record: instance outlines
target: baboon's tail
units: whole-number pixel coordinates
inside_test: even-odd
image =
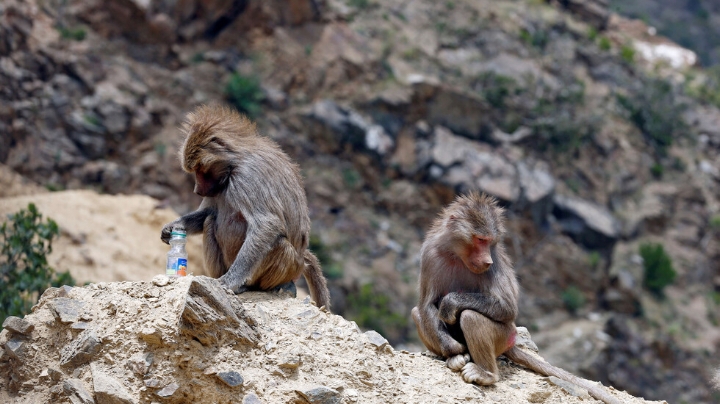
[[[311,295],[318,307],[325,306],[326,309],[330,310],[330,297],[325,277],[324,277],[318,258],[310,251],[305,249],[304,258],[304,276],[308,285]]]
[[[545,376],[553,376],[576,385],[587,390],[591,396],[607,404],[622,404],[621,400],[611,394],[602,384],[598,384],[574,375],[560,368],[556,367],[533,355],[515,346],[510,349],[503,354],[511,360],[516,363]]]

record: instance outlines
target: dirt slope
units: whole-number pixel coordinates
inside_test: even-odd
[[[28,203],[35,203],[44,218],[50,217],[57,222],[61,230],[60,238],[53,242],[53,252],[49,257],[50,266],[59,271],[69,271],[80,285],[85,282],[105,282],[123,280],[150,280],[155,275],[164,273],[166,254],[170,248],[160,241],[160,230],[164,224],[178,217],[172,209],[159,207],[159,201],[145,195],[100,195],[92,191],[78,190],[36,194],[0,199],[0,221],[6,220],[6,215],[27,207]],[[198,275],[203,274],[201,236],[189,237],[188,246],[190,271]]]
[[[464,383],[459,375],[448,370],[442,361],[421,354],[395,350],[378,334],[372,331],[362,333],[354,323],[319,309],[305,299],[262,293],[249,293],[238,296],[230,295],[212,278],[191,276],[172,281],[161,274],[150,282],[97,283],[84,287],[52,289],[44,294],[33,313],[21,320],[17,319],[0,334],[0,345],[5,348],[0,359],[0,401],[18,403],[61,402],[118,402],[127,403],[150,402],[276,403],[299,402],[328,403],[446,403],[486,401],[500,403],[595,403],[589,396],[574,396],[538,375],[501,360],[502,380],[493,387],[478,387]],[[613,394],[628,403],[643,403],[647,401],[613,390]]]

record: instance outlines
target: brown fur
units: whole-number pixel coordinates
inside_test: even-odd
[[[237,293],[250,289],[269,290],[295,280],[301,275],[305,276],[313,298],[318,305],[330,308],[329,293],[317,259],[308,249],[310,224],[306,198],[298,168],[275,142],[258,134],[255,124],[245,117],[228,108],[217,106],[203,106],[188,114],[183,129],[186,135],[180,154],[183,170],[195,174],[196,181],[195,192],[204,197],[199,209],[165,226],[160,237],[167,243],[172,226],[180,224],[184,226],[188,234],[204,232],[204,252],[206,264],[212,276]]]
[[[421,249],[420,297],[418,306],[412,309],[412,313],[420,338],[430,351],[447,359],[447,367],[462,372],[463,380],[489,386],[500,379],[496,359],[501,353],[519,364],[544,375],[553,375],[587,389],[593,396],[607,403],[620,403],[602,387],[557,368],[514,346],[516,333],[515,322],[518,311],[519,288],[511,262],[504,249],[504,212],[495,199],[483,194],[472,193],[458,198],[444,210],[431,226]]]

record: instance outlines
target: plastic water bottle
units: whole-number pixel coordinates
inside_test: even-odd
[[[171,248],[167,255],[166,275],[171,277],[186,276],[187,272],[187,254],[185,246],[186,246],[186,233],[184,228],[176,226],[172,229],[170,242]]]

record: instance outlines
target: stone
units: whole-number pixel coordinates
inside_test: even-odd
[[[620,235],[620,226],[618,221],[608,209],[592,202],[575,197],[569,197],[555,194],[553,213],[564,232],[568,234],[578,242],[591,249],[609,248],[615,243]]]
[[[219,372],[216,374],[217,378],[230,387],[235,387],[243,385],[244,381],[243,377],[239,373],[235,371],[229,371],[227,372]]]
[[[166,286],[170,282],[170,278],[167,276],[163,274],[159,274],[159,275],[154,276],[152,280],[153,284],[160,287]]]
[[[243,398],[242,404],[262,404],[262,401],[254,394],[250,393]]]
[[[297,393],[306,400],[309,404],[337,404],[341,403],[342,398],[341,394],[337,391],[333,389],[322,386],[308,390],[300,391],[301,390],[296,390]]]
[[[414,85],[415,93],[424,93],[427,97],[427,119],[431,125],[441,125],[460,135],[473,139],[482,139],[486,133],[490,133],[486,120],[486,114],[490,111],[484,100],[478,96],[445,86],[434,85],[424,82]]]
[[[132,404],[138,402],[125,387],[120,381],[104,373],[97,368],[97,366],[91,366],[91,368],[95,398],[98,404]]]
[[[34,325],[25,320],[18,317],[12,316],[8,316],[5,320],[2,325],[3,328],[16,333],[23,335],[30,335],[34,328]]]
[[[149,370],[152,364],[154,359],[154,355],[151,351],[147,353],[138,353],[134,355],[127,361],[126,366],[136,374],[142,376],[146,374]]]
[[[17,338],[13,338],[5,343],[4,347],[7,354],[11,357],[17,360],[21,360],[26,350],[27,344],[24,340]]]
[[[256,331],[249,327],[249,323],[254,324],[253,320],[245,315],[245,311],[239,306],[233,304],[236,300],[231,301],[224,289],[220,284],[218,280],[204,276],[197,276],[191,278],[187,294],[178,319],[180,333],[199,342],[205,346],[216,345],[227,336],[234,342],[254,346],[258,344],[259,340]],[[243,316],[242,320],[237,316]]]
[[[431,154],[433,161],[437,164],[444,167],[449,167],[454,164],[463,162],[468,151],[469,141],[453,134],[449,129],[441,126],[437,126],[434,131],[435,139]]]
[[[530,350],[536,353],[539,353],[539,350],[536,344],[532,341],[530,333],[526,327],[516,327],[516,331],[517,333],[516,337],[515,346],[526,349]]]
[[[381,349],[387,345],[388,345],[388,341],[380,334],[374,330],[370,330],[364,333],[364,334],[368,339],[368,341],[378,349]]]
[[[296,369],[300,366],[302,362],[299,356],[297,355],[289,355],[281,360],[278,364],[279,367],[287,369]]]
[[[68,396],[70,400],[73,404],[95,404],[93,397],[85,388],[81,380],[77,379],[67,379],[63,384],[63,390]]]
[[[52,300],[49,304],[56,318],[63,323],[70,323],[78,321],[79,313],[85,304],[84,302],[69,298],[63,297],[59,297]]]
[[[387,152],[392,145],[392,141],[382,130],[382,132],[364,118],[355,110],[343,107],[333,101],[325,99],[315,102],[310,109],[303,114],[305,118],[319,129],[311,132],[321,148],[329,152],[337,151],[344,144],[348,144],[359,150],[373,146],[378,152],[382,151]]]
[[[394,141],[385,131],[383,127],[379,125],[372,125],[366,130],[365,141],[365,145],[368,150],[376,151],[378,154],[383,155],[387,154],[394,146]]]
[[[156,395],[165,398],[171,397],[179,388],[180,387],[178,383],[174,382],[156,392]]]
[[[534,222],[538,226],[543,224],[548,216],[552,211],[554,205],[553,201],[553,197],[555,189],[555,179],[547,170],[535,167],[531,167],[526,163],[521,161],[516,164],[522,196],[522,205],[529,209]]]
[[[549,382],[561,388],[569,394],[573,396],[582,398],[590,400],[591,398],[588,393],[588,391],[572,383],[565,381],[554,376],[550,376],[545,379]]]
[[[145,327],[140,330],[139,335],[140,339],[141,339],[147,343],[153,345],[162,345],[163,341],[162,337],[162,333],[157,329],[153,327]]]
[[[76,338],[60,350],[61,355],[60,362],[61,365],[68,365],[76,367],[88,362],[99,352],[102,346],[99,338],[98,338],[94,329],[87,329],[79,334]]]
[[[540,392],[535,392],[531,393],[528,397],[528,402],[536,404],[544,403],[552,394],[551,392],[543,391],[538,391]]]

